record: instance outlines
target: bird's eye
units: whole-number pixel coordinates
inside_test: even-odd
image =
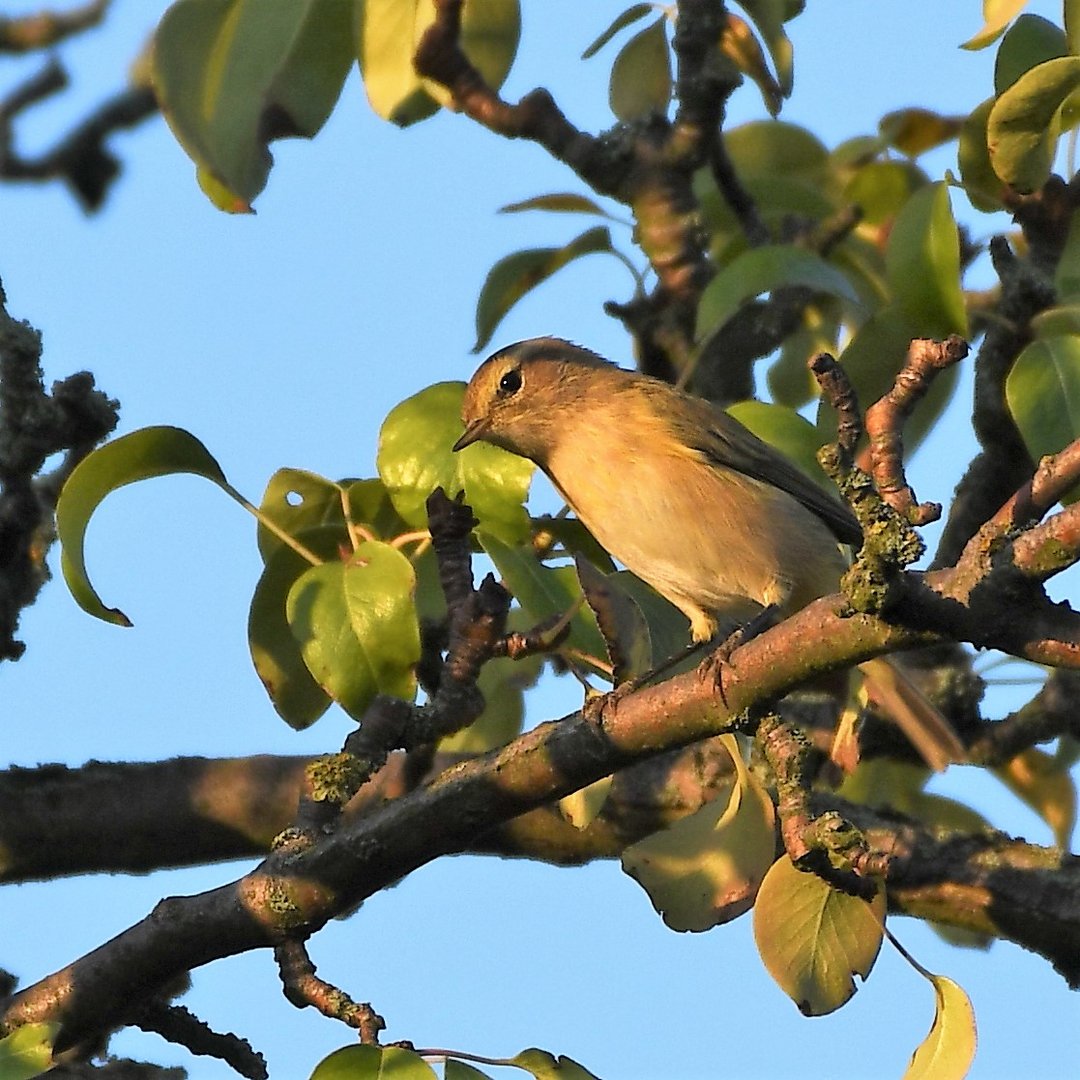
[[[500,379],[498,384],[498,388],[500,396],[509,396],[515,393],[521,388],[522,382],[522,377],[519,369],[515,368],[506,372]]]

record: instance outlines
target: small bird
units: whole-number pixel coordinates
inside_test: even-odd
[[[482,440],[534,461],[548,476],[564,499],[607,551],[687,615],[695,643],[715,638],[721,626],[748,625],[758,629],[835,590],[848,561],[839,545],[860,545],[862,532],[852,512],[727,413],[660,380],[618,367],[596,354],[559,338],[545,337],[518,342],[496,352],[479,367],[466,387],[461,414],[466,429],[454,446],[455,451]],[[895,717],[911,741],[934,769],[963,758],[964,748],[949,725],[909,682],[915,716]]]

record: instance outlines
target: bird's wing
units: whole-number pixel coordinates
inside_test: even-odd
[[[851,511],[812,480],[781,453],[757,437],[731,416],[700,399],[688,399],[697,414],[695,422],[682,425],[673,414],[669,414],[670,422],[684,429],[677,432],[684,444],[706,456],[710,461],[781,489],[823,520],[840,542],[858,546],[862,541],[861,528]]]

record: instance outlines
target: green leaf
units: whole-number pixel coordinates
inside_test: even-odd
[[[260,508],[264,516],[294,538],[303,532],[325,526],[337,527],[341,542],[348,542],[343,506],[344,488],[310,471],[282,467],[272,475],[264,492]],[[260,521],[257,532],[257,541],[264,565],[282,548],[288,546]]]
[[[927,1037],[914,1053],[902,1080],[962,1080],[967,1076],[975,1056],[977,1036],[974,1011],[967,995],[959,985],[945,977],[925,972],[926,977],[932,982],[935,992],[935,1016]]]
[[[450,449],[464,431],[460,416],[464,385],[461,381],[435,384],[403,401],[389,413],[380,431],[376,467],[398,514],[414,529],[427,528],[426,499],[438,485],[452,498],[462,491],[484,530],[511,544],[523,542],[530,534],[529,518],[523,507],[535,466],[529,461],[485,443],[477,443],[456,454]]]
[[[559,652],[575,651],[577,661],[588,662],[603,674],[606,648],[593,613],[582,601],[582,592],[574,568],[569,566],[547,567],[539,561],[531,545],[511,546],[484,531],[478,531],[478,538],[484,550],[492,560],[504,582],[534,624],[559,617],[576,608],[570,622],[569,634]]]
[[[497,90],[502,86],[512,66],[519,44],[521,25],[519,0],[469,0],[462,9],[459,43],[464,53],[490,88]],[[417,24],[417,45],[423,32],[435,19],[435,0],[419,0],[419,16]],[[447,107],[452,99],[450,92],[441,84],[425,79],[423,84],[430,97]]]
[[[515,213],[532,210],[540,210],[552,212],[589,214],[604,217],[610,220],[617,220],[592,199],[575,193],[552,193],[501,206],[498,213]]]
[[[805,1016],[825,1015],[841,1007],[857,991],[853,975],[866,979],[877,957],[883,935],[885,908],[885,890],[879,890],[872,904],[833,889],[817,875],[798,871],[786,854],[775,862],[763,880],[754,909],[754,937],[766,969]]]
[[[120,609],[106,607],[90,583],[85,564],[84,548],[85,530],[94,511],[106,495],[128,484],[158,476],[187,473],[205,477],[235,497],[219,465],[199,440],[183,429],[162,426],[142,429],[112,441],[88,455],[73,471],[61,491],[56,510],[57,533],[62,546],[61,570],[73,597],[86,612],[124,627],[132,624]]]
[[[409,524],[397,513],[386,487],[380,479],[364,479],[351,482],[346,492],[347,514],[350,525],[361,527],[381,539],[392,539],[410,530]]]
[[[1080,338],[1071,335],[1039,339],[1025,347],[1009,372],[1005,385],[1006,401],[1032,458],[1037,461],[1044,455],[1057,453],[1080,435]],[[1072,502],[1080,495],[1080,490],[1074,489],[1061,501]]]
[[[367,542],[360,545],[348,563],[325,563],[306,570],[292,585],[286,600],[286,615],[307,667],[319,685],[355,719],[360,719],[373,697],[379,692],[412,701],[416,687],[414,668],[420,656],[419,630],[413,598],[415,576],[411,564],[399,551],[383,543]]]
[[[1059,336],[1080,335],[1080,303],[1073,303],[1068,305],[1046,309],[1031,319],[1030,325],[1037,338],[1046,339]]]
[[[888,161],[873,161],[859,168],[852,177],[844,192],[844,201],[857,205],[862,211],[862,221],[872,225],[879,225],[891,222],[916,191],[927,183],[925,174],[909,162],[892,160]]]
[[[472,724],[439,741],[439,751],[448,753],[480,754],[504,745],[521,733],[525,716],[524,692],[536,683],[543,666],[543,656],[535,655],[519,659],[500,657],[490,660],[483,666],[477,683],[485,702],[484,711]],[[528,621],[519,608],[511,613],[511,627],[521,629],[527,628]]]
[[[444,1080],[492,1080],[489,1075],[467,1063],[453,1058],[447,1058],[444,1067]]]
[[[877,312],[861,326],[842,353],[840,361],[855,390],[862,409],[868,408],[892,387],[896,376],[903,365],[912,338],[927,331],[912,325],[894,305]],[[919,402],[904,428],[904,446],[910,454],[926,435],[950,399],[958,379],[958,371],[955,365],[936,376],[925,398]],[[836,437],[836,413],[823,398],[819,405],[816,423],[824,441],[834,441]]]
[[[672,87],[671,57],[665,30],[666,19],[662,18],[632,37],[618,54],[612,68],[609,86],[609,101],[612,111],[618,119],[627,122],[655,113],[666,114],[671,99]]]
[[[25,1024],[0,1040],[0,1080],[30,1080],[49,1070],[53,1063],[52,1054],[53,1044],[61,1026],[57,1021]]]
[[[629,571],[621,570],[612,576],[620,589],[627,593],[643,613],[648,627],[651,651],[655,666],[686,651],[690,641],[688,620],[686,616],[647,584]],[[696,663],[701,658],[693,657],[689,663]]]
[[[437,1080],[435,1071],[414,1051],[394,1046],[351,1045],[331,1053],[317,1065],[309,1080]]]
[[[472,350],[477,353],[488,344],[498,325],[506,314],[524,295],[575,259],[589,254],[613,251],[609,230],[604,226],[595,226],[562,247],[529,249],[516,252],[498,261],[488,272],[477,303],[476,320],[477,340]]]
[[[1008,30],[1003,37],[995,59],[994,83],[995,95],[1001,95],[1029,70],[1048,60],[1067,55],[1068,49],[1065,34],[1059,27],[1040,16],[1024,14]]]
[[[1026,6],[1028,0],[983,0],[984,26],[976,35],[960,47],[970,51],[977,51],[987,47],[999,37],[1013,18]]]
[[[1050,174],[1060,132],[1058,113],[1064,102],[1080,85],[1080,57],[1070,56],[1047,61],[1028,71],[997,99],[988,118],[987,138],[991,162],[995,172],[1002,181],[1022,193],[1029,193],[1041,187]]]
[[[623,29],[649,14],[653,9],[653,3],[638,3],[633,5],[618,16],[601,35],[592,42],[582,54],[582,59],[588,59],[592,57]]]
[[[575,1061],[563,1055],[556,1058],[546,1051],[534,1048],[530,1048],[517,1054],[514,1058],[507,1060],[507,1064],[515,1065],[529,1072],[538,1080],[600,1080]]]
[[[948,189],[944,183],[936,183],[917,191],[899,213],[890,234],[886,255],[886,274],[899,308],[919,334],[943,338],[952,333],[967,334],[967,320],[960,277],[959,233],[952,213]]]
[[[990,113],[996,102],[996,98],[990,97],[974,109],[961,128],[958,147],[958,163],[964,189],[973,206],[982,212],[992,212],[1001,209],[1004,185],[993,169],[988,145],[987,128]]]
[[[775,856],[775,812],[769,793],[747,770],[733,735],[721,737],[736,769],[728,799],[721,795],[690,815],[624,849],[621,867],[644,888],[658,913],[672,930],[700,932],[730,921],[748,911]]]
[[[162,110],[177,139],[203,172],[200,180],[216,204],[227,209],[245,210],[264,187],[272,161],[267,145],[272,139],[295,136],[312,137],[320,130],[335,105],[351,62],[351,6],[336,0],[178,0],[168,8],[156,32],[153,51],[153,85]]]
[[[800,469],[826,489],[836,492],[817,461],[817,451],[825,441],[815,426],[793,410],[784,406],[753,400],[747,400],[729,406],[727,411],[757,436],[773,446],[801,468]]]
[[[1063,7],[1065,33],[1067,41],[1067,51],[1074,56],[1080,54],[1080,2],[1076,0],[1065,0]]]
[[[780,287],[798,286],[841,297],[857,307],[861,304],[849,280],[837,269],[815,253],[788,245],[765,245],[745,252],[717,274],[703,292],[698,308],[696,336],[700,340],[704,340],[720,329],[747,300]]]
[[[1070,223],[1064,247],[1054,271],[1054,282],[1058,305],[1063,305],[1080,298],[1080,225],[1074,217]]]
[[[325,712],[331,700],[311,675],[287,618],[287,596],[294,583],[312,565],[290,548],[282,544],[268,559],[253,593],[248,620],[249,649],[255,669],[277,713],[296,731],[309,726]],[[298,537],[307,549],[327,560],[334,559],[343,543],[347,543],[343,527],[323,527],[298,533]]]

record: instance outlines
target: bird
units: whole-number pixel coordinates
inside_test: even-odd
[[[538,337],[511,344],[490,355],[475,372],[464,391],[461,416],[465,431],[452,447],[456,452],[481,440],[533,461],[547,475],[564,500],[607,552],[687,616],[694,643],[715,640],[721,627],[741,626],[749,637],[821,596],[834,593],[849,560],[842,546],[858,547],[863,532],[851,510],[724,410],[656,378],[619,367],[594,352],[557,337]],[[901,679],[913,700],[893,718],[933,769],[964,758],[964,747],[949,724],[909,680]],[[877,660],[861,666],[872,679]],[[883,682],[896,687],[894,671]]]

